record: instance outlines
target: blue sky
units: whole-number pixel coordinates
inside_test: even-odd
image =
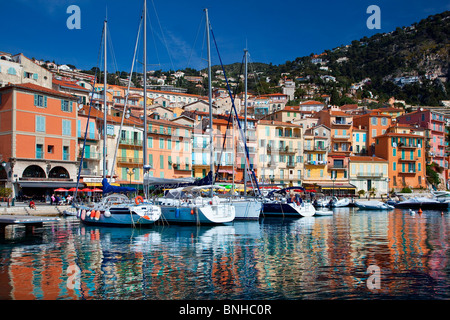
[[[248,47],[252,62],[280,64],[298,57],[321,52],[379,32],[389,32],[398,27],[407,26],[431,15],[450,10],[450,0],[370,0],[312,1],[290,0],[271,1],[263,0],[230,0],[226,1],[210,0],[148,0],[149,23],[148,56],[149,69],[181,69],[187,67],[206,68],[206,49],[204,39],[204,8],[208,8],[211,22],[224,64],[242,61],[243,49]],[[104,17],[107,7],[112,46],[109,70],[130,71],[138,24],[143,0],[12,0],[8,1],[0,0],[1,20],[0,50],[14,54],[21,52],[28,56],[74,65],[82,69],[89,69],[96,66]],[[381,30],[369,30],[365,24],[369,16],[366,12],[369,5],[378,5],[381,10]],[[70,15],[65,12],[70,5],[78,5],[81,10],[81,30],[69,30],[65,24]],[[218,64],[217,55],[213,49],[213,64]]]

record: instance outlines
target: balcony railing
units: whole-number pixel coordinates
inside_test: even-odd
[[[276,147],[272,147],[268,146],[267,148],[267,152],[268,154],[275,153],[283,154],[284,153],[296,153],[296,150],[298,149],[292,148],[288,147],[290,146]]]
[[[305,163],[307,165],[312,165],[323,166],[328,164],[327,160],[320,160],[314,161],[310,160],[306,160]]]
[[[119,157],[118,160],[119,163],[134,164],[143,164],[143,159],[139,158],[123,157]]]
[[[376,178],[380,178],[384,175],[382,173],[366,172],[359,172],[355,175],[357,175],[357,177],[367,177]]]
[[[324,152],[329,151],[329,146],[327,145],[316,145],[312,146],[304,146],[304,151],[322,151]]]
[[[352,121],[332,121],[332,124],[335,125],[350,126],[352,125]]]
[[[142,146],[143,145],[143,141],[142,140],[132,139],[120,139],[119,144],[126,145],[138,146]]]

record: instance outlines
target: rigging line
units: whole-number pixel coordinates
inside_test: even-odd
[[[138,29],[135,47],[134,52],[134,56],[132,62],[131,70],[128,85],[127,92],[126,90],[125,102],[121,119],[121,123],[120,125],[118,134],[121,136],[122,126],[123,128],[124,119],[126,114],[126,110],[128,103],[129,94],[131,86],[133,72],[134,70],[136,58],[136,54],[138,50],[139,41],[141,28],[143,19],[143,15],[141,15],[141,19],[139,24]],[[119,139],[116,140],[116,145],[115,149],[114,156],[111,166],[110,183],[114,172],[114,165],[116,161],[118,151],[119,143]],[[143,129],[146,130],[146,128]]]
[[[161,59],[160,61],[159,53],[157,47],[156,38],[155,36],[156,34],[153,27],[152,26],[152,21],[148,12],[148,8],[146,13],[148,20],[147,18],[148,23],[150,26],[151,33],[153,42],[155,49],[155,53],[157,58],[158,64],[154,64],[153,66],[161,66]]]
[[[115,72],[116,73],[111,73],[117,76],[118,69],[117,62],[113,45],[112,40],[111,32],[109,27],[107,25],[109,37],[108,38],[108,43],[110,50],[111,51],[109,51],[112,58],[112,62]]]
[[[198,27],[196,36],[193,47],[192,46],[191,51],[188,59],[187,66],[188,68],[190,65],[190,63],[194,49],[196,45],[201,28],[201,27],[203,23],[203,14],[200,23]]]
[[[220,168],[220,165],[223,152],[225,148],[226,140],[227,136],[227,132],[228,132],[231,118],[233,115],[233,121],[235,117],[234,116],[232,110],[230,110],[230,114],[228,118],[227,126],[224,137],[224,141],[223,143],[221,152],[218,159],[218,166],[216,175],[218,175],[218,172]],[[240,72],[238,79],[240,79],[240,75],[242,74],[242,69],[245,56],[244,56],[243,60],[242,60]],[[234,99],[236,96],[237,88],[239,84],[239,82],[238,82],[235,87],[234,94]],[[233,129],[231,130],[235,130],[235,128],[233,124]],[[233,141],[233,147],[234,149],[234,145],[235,141]],[[236,120],[239,121],[239,119]]]
[[[171,64],[173,71],[176,71],[174,67],[173,60],[172,62],[172,57],[170,54],[169,50],[165,36],[165,35],[162,29],[158,14],[153,0],[152,0],[152,4],[154,9],[158,24],[160,28],[163,39],[167,52],[168,53]]]
[[[210,23],[210,28],[212,37],[214,41],[223,73],[224,73],[224,75],[230,97],[231,98],[232,106],[235,112],[236,118],[239,119],[237,111],[234,103],[234,99],[231,93],[231,91],[227,76],[224,67],[217,44],[214,33]],[[242,129],[239,121],[237,121],[238,123],[239,133],[244,143],[245,148],[246,160],[249,164],[248,168],[250,168],[250,160],[248,148],[247,146],[245,137],[242,131]],[[252,174],[252,176],[254,180],[258,190],[258,191],[261,196],[261,190],[260,192],[259,186],[257,182],[256,176],[253,169]]]
[[[95,72],[95,79],[93,85],[89,102],[89,106],[88,117],[86,122],[84,140],[81,155],[77,179],[76,189],[74,195],[74,203],[77,203],[77,195],[79,187],[79,183],[81,176],[82,165],[84,160],[84,156],[86,143],[87,139],[87,135],[89,128],[90,121],[91,111],[93,104],[93,98],[95,91],[95,86],[97,82],[97,77],[100,69],[98,67],[101,59],[101,55],[103,47],[103,41],[105,29],[103,25],[102,35],[101,36],[100,46],[98,54],[96,71]]]

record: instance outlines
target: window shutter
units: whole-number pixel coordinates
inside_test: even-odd
[[[38,96],[36,93],[34,96],[34,105],[37,106],[38,106]]]
[[[73,103],[74,102],[70,101],[70,110],[68,111],[72,112],[73,110]]]
[[[43,99],[43,103],[44,105],[42,106],[47,107],[47,96],[44,96]]]

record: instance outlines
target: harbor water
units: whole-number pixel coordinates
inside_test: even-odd
[[[312,300],[337,299],[355,300],[366,299],[450,299],[450,265],[449,261],[450,213],[437,211],[425,211],[421,214],[412,214],[408,210],[376,211],[362,211],[355,208],[334,208],[334,215],[308,218],[262,218],[258,221],[241,221],[221,226],[191,226],[159,225],[144,229],[95,227],[84,226],[74,217],[63,218],[35,230],[31,236],[20,226],[8,227],[4,236],[0,241],[0,300],[8,300],[220,300],[226,299],[263,300],[308,299]]]

